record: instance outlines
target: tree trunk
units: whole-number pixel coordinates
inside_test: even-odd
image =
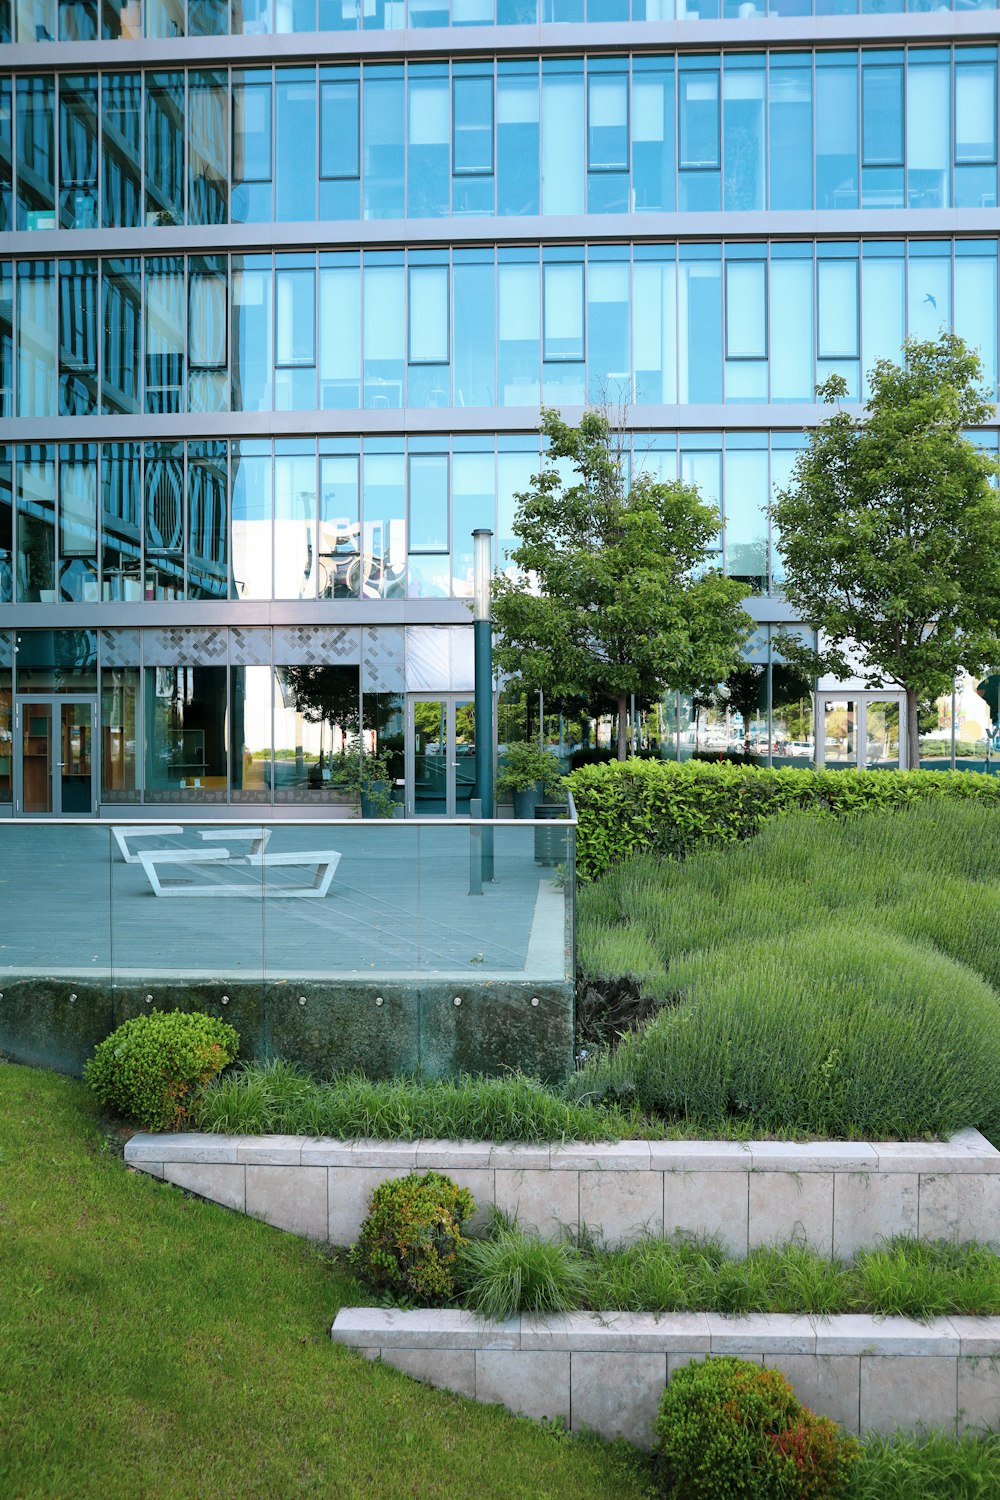
[[[628,743],[628,696],[623,694],[618,697],[617,717],[617,760],[623,762],[627,759]]]
[[[905,706],[907,745],[908,749],[907,762],[909,769],[918,769],[920,765],[919,730],[917,696],[912,688],[906,688]]]

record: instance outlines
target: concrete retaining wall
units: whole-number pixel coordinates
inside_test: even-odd
[[[312,1140],[298,1137],[245,1137],[214,1135],[136,1135],[125,1148],[126,1163],[201,1195],[310,1238],[344,1246],[355,1240],[373,1189],[383,1180],[434,1167],[470,1189],[481,1213],[492,1203],[549,1238],[584,1224],[611,1242],[679,1232],[714,1236],[737,1257],[754,1247],[802,1239],[826,1255],[849,1258],[881,1237],[894,1234],[962,1240],[978,1239],[1000,1249],[1000,1153],[975,1130],[965,1130],[943,1143],[621,1142],[616,1144],[518,1145],[440,1141],[401,1142]]]
[[[783,1370],[802,1402],[854,1433],[935,1427],[949,1430],[994,1429],[1000,1426],[1000,1318],[941,1318],[925,1324],[906,1319],[849,1315],[818,1319],[778,1315],[729,1318],[713,1314],[573,1314],[560,1317],[520,1316],[501,1324],[488,1324],[469,1313],[453,1310],[391,1310],[352,1307],[337,1314],[332,1338],[434,1385],[535,1418],[561,1418],[572,1428],[589,1428],[608,1438],[622,1436],[643,1448],[651,1445],[653,1423],[666,1381],[683,1363],[712,1354],[732,1354]]]

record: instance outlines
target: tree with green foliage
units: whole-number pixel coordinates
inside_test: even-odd
[[[1000,499],[992,483],[1000,468],[964,434],[994,417],[993,394],[983,389],[981,360],[957,335],[943,332],[936,341],[907,340],[900,365],[881,359],[869,374],[870,394],[861,416],[839,408],[809,434],[808,446],[799,454],[788,488],[779,493],[771,509],[786,574],[783,592],[803,620],[820,632],[817,650],[789,637],[778,640],[783,654],[805,671],[859,678],[874,689],[892,683],[906,691],[909,766],[919,766],[919,707],[950,691],[960,667],[977,677],[1000,658]],[[835,374],[817,389],[822,400],[836,405],[848,392],[844,378]]]
[[[529,691],[542,690],[552,703],[573,699],[618,712],[617,758],[626,760],[630,697],[645,706],[669,688],[689,690],[718,683],[737,666],[752,623],[740,605],[746,588],[709,565],[720,525],[718,510],[702,501],[694,487],[678,481],[660,482],[641,472],[630,480],[608,416],[595,410],[585,412],[578,427],[569,426],[554,409],[543,409],[541,428],[548,441],[545,467],[519,495],[514,530],[519,542],[509,556],[518,576],[494,579],[493,604],[497,665]]]

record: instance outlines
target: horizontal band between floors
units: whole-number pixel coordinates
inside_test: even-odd
[[[266,601],[224,600],[24,604],[0,604],[0,630],[23,630],[208,627],[263,627],[333,625],[342,627],[420,625],[472,625],[470,601],[459,599],[425,599],[391,600],[362,599],[358,600]],[[782,598],[754,595],[743,600],[744,609],[756,623],[791,623],[799,618]]]
[[[368,220],[282,222],[23,231],[0,232],[0,256],[46,260],[61,256],[230,252],[248,254],[281,250],[404,248],[418,244],[427,246],[586,243],[628,244],[650,242],[896,239],[1000,236],[1000,208],[951,208],[926,210],[894,209],[692,212],[510,216],[480,215]]]
[[[699,52],[723,48],[759,50],[810,44],[883,41],[996,40],[1000,20],[997,11],[948,11],[834,16],[783,17],[716,20],[542,23],[512,26],[491,25],[346,32],[339,31],[9,44],[3,48],[5,67],[41,70],[218,63],[287,62],[374,57],[553,54],[662,50]]]
[[[0,427],[0,435],[6,443],[88,442],[132,440],[161,441],[202,438],[244,438],[391,435],[473,433],[488,435],[536,433],[539,427],[539,406],[321,410],[109,415],[82,417],[51,416],[7,419]],[[818,403],[736,403],[712,405],[629,405],[621,415],[621,427],[632,432],[802,431],[828,417],[832,408]],[[556,403],[568,423],[578,423],[586,407]],[[1000,413],[995,411],[988,427],[1000,426]],[[845,402],[842,409],[861,412],[861,406]]]

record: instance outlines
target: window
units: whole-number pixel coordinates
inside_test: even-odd
[[[723,78],[724,154],[725,158],[724,207],[728,210],[750,211],[763,209],[766,160],[764,114],[764,85],[765,79],[763,59],[750,57],[727,63]]]
[[[448,526],[449,505],[448,486],[448,455],[428,455],[412,455],[409,459],[409,552],[414,553],[446,553],[449,547]]]
[[[991,63],[973,64],[957,63],[955,72],[955,163],[979,162],[994,163],[997,159],[996,136],[996,65]]]
[[[862,146],[864,166],[901,166],[903,162],[903,70],[901,66],[875,66],[866,63],[862,70]]]
[[[233,138],[234,179],[244,182],[270,182],[272,170],[271,87],[270,82],[256,82],[234,85]]]
[[[321,112],[320,175],[325,180],[358,178],[360,170],[360,85],[357,80],[325,82],[320,85]]]
[[[62,80],[60,90],[60,223],[63,228],[96,228],[98,223],[97,169],[98,165],[98,128],[97,79],[95,75],[86,77],[69,77]]]
[[[583,265],[555,265],[544,266],[543,358],[547,361],[577,361],[584,358]]]
[[[854,259],[821,259],[817,263],[818,323],[818,354],[821,359],[856,359],[858,355],[858,266]]]
[[[449,360],[448,273],[447,267],[428,267],[411,267],[409,274],[409,364],[447,364]]]
[[[141,183],[141,75],[137,73],[106,74],[102,78],[103,129],[102,134],[102,222],[105,227],[139,227],[141,220],[142,206]]]
[[[588,168],[592,171],[628,171],[628,80],[625,74],[595,74],[588,78]]]
[[[309,366],[315,364],[315,332],[314,317],[315,273],[310,269],[285,269],[276,271],[276,366]]]
[[[97,262],[93,260],[61,260],[59,264],[59,408],[61,415],[86,416],[95,413],[97,408],[97,380],[98,346],[97,321],[98,305]]]
[[[728,261],[726,267],[726,359],[750,360],[767,359],[767,331],[766,263],[750,261]]]
[[[680,74],[680,169],[685,170],[711,169],[720,167],[719,88],[718,73],[690,72]]]
[[[150,225],[178,225],[184,222],[185,89],[183,72],[165,74],[150,74],[147,81],[145,123],[145,151],[146,223]]]
[[[453,82],[453,174],[458,175],[492,174],[493,169],[493,81],[491,77],[456,77]]]
[[[225,224],[228,220],[228,145],[229,137],[227,117],[228,79],[225,71],[211,72],[191,72],[188,109],[189,155],[189,221],[198,224]]]

